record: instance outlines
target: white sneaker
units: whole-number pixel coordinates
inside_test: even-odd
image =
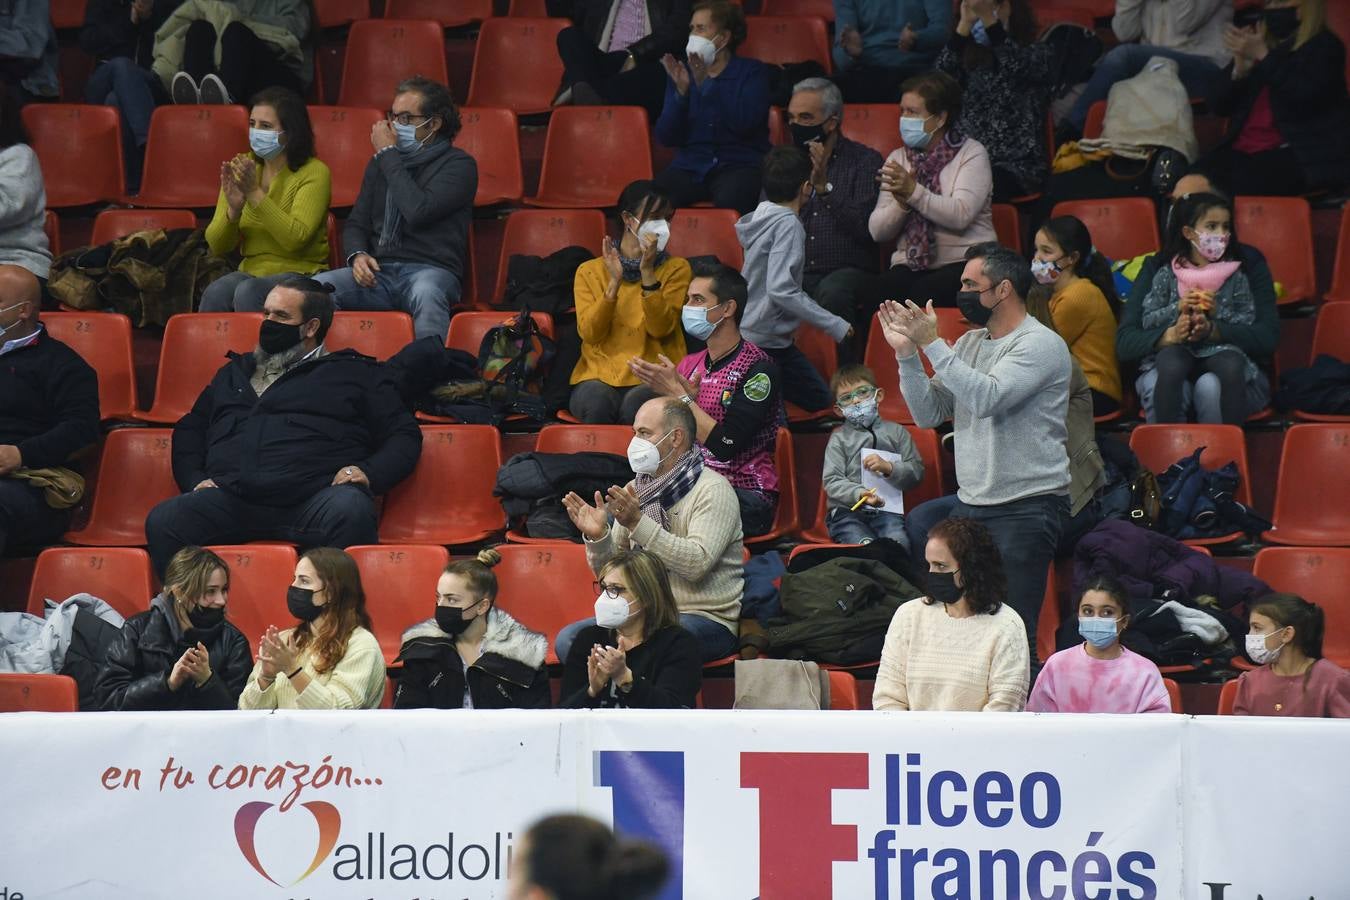
[[[227,105],[232,103],[229,93],[223,83],[217,75],[213,73],[204,76],[200,88],[200,102],[209,105]]]
[[[190,74],[180,70],[174,76],[171,82],[171,88],[170,92],[172,101],[176,104],[196,105],[201,102],[200,92],[197,84]]]

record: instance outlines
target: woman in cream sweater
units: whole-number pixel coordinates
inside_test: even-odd
[[[949,518],[930,530],[926,547],[929,596],[906,602],[897,610],[888,629],[874,691],[873,708],[879,710],[964,711],[1022,711],[1029,688],[1029,651],[1025,628],[1019,615],[1003,601],[1007,590],[1000,555],[987,528],[971,518]]]
[[[239,701],[239,709],[367,709],[379,706],[385,690],[385,666],[380,646],[371,632],[360,575],[353,557],[334,548],[316,548],[305,553],[297,563],[293,583],[287,593],[288,608],[299,624],[284,632],[270,625],[259,644],[257,662]]]

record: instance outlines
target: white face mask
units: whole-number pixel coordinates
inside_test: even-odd
[[[14,322],[7,326],[0,326],[0,338],[3,338],[4,334],[17,327],[22,323],[26,321],[26,318],[19,318]],[[0,314],[5,313],[24,305],[24,303],[17,303],[6,307],[0,308]]]
[[[628,601],[620,597],[612,597],[603,591],[597,598],[594,605],[596,624],[604,628],[619,628],[625,624],[631,619],[633,614]]]
[[[663,458],[657,445],[673,432],[668,432],[656,441],[652,442],[635,435],[632,439],[627,450],[628,461],[633,472],[640,475],[649,475],[654,473],[658,470]]]
[[[1273,649],[1267,647],[1267,638],[1276,634],[1281,628],[1275,631],[1267,634],[1259,634],[1249,633],[1246,637],[1246,652],[1253,662],[1259,665],[1263,665],[1274,661],[1279,655],[1283,648],[1282,644]]]
[[[699,35],[691,34],[688,39],[686,47],[687,57],[696,57],[701,58],[705,66],[711,66],[715,59],[718,49],[714,41]]]
[[[656,248],[658,252],[664,252],[670,238],[670,227],[669,222],[663,219],[654,219],[643,222],[636,232],[636,236],[640,242],[649,235],[656,237]]]

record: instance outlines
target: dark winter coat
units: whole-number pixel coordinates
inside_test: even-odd
[[[627,48],[638,63],[657,61],[667,53],[682,58],[687,40],[691,8],[690,0],[646,0],[647,19],[650,25],[650,33]],[[603,36],[616,0],[547,0],[546,6],[549,16],[569,19],[590,37],[597,47]]]
[[[427,620],[406,630],[398,659],[403,663],[394,698],[394,708],[462,709],[466,684],[475,709],[546,708],[551,706],[549,680],[544,664],[548,646],[546,637],[530,630],[503,611],[493,608],[488,615],[488,625],[482,644],[482,656],[465,670],[453,637],[440,629],[434,620]]]
[[[183,631],[169,607],[170,601],[162,595],[155,599],[150,610],[130,618],[123,628],[121,637],[113,645],[98,676],[95,691],[99,709],[111,711],[181,710],[235,710],[253,666],[248,639],[228,620],[216,629]],[[169,688],[168,679],[173,667],[187,649],[199,641],[207,647],[212,676],[201,688],[189,678],[176,692]]]
[[[614,630],[591,625],[578,633],[570,649],[564,669],[560,707],[565,708],[610,708],[687,709],[695,707],[702,680],[702,654],[697,640],[681,626],[669,626],[658,631],[637,647],[627,653],[627,665],[635,677],[628,692],[614,690],[612,683],[596,697],[590,697],[587,660],[593,645],[617,646],[617,636]]]
[[[234,354],[200,395],[192,410],[175,425],[173,441],[173,465],[176,482],[185,493],[205,479],[211,478],[218,487],[253,503],[282,507],[303,503],[329,484],[342,466],[357,466],[368,476],[372,493],[383,494],[411,473],[420,455],[422,436],[415,420],[401,400],[389,376],[376,361],[346,349],[297,364],[282,375],[259,397],[250,383],[257,364],[253,356]]]
[[[0,444],[17,445],[26,467],[37,468],[67,465],[72,454],[97,442],[99,438],[99,399],[96,373],[78,354],[44,330],[34,344],[16,349],[0,357]]]
[[[138,23],[132,23],[130,15],[132,0],[90,0],[86,8],[85,18],[79,37],[80,48],[99,62],[118,57],[127,57],[143,68],[149,69],[153,61],[152,53],[155,33],[173,11],[181,4],[182,0],[155,0],[151,15]]]

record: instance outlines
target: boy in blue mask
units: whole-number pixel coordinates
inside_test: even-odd
[[[904,426],[880,418],[878,407],[884,393],[877,385],[873,372],[864,365],[842,366],[831,379],[830,389],[845,423],[831,435],[826,449],[822,483],[827,499],[826,523],[831,540],[843,544],[865,544],[879,538],[893,539],[908,549],[909,543],[902,513],[884,510],[884,501],[862,487],[862,470],[866,468],[902,491],[915,487],[923,478],[924,466],[914,442]],[[882,450],[899,457],[894,462],[877,454],[863,454],[864,449]]]

